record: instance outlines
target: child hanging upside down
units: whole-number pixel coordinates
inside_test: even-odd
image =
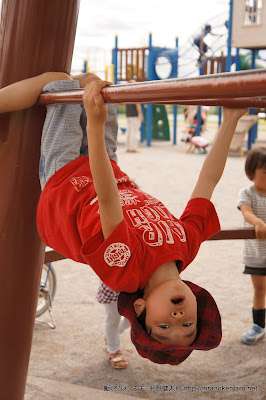
[[[206,290],[193,283],[181,280],[180,274],[194,259],[202,242],[221,229],[214,206],[210,201],[214,189],[223,173],[228,151],[238,120],[248,110],[223,108],[223,121],[214,143],[205,160],[196,185],[183,213],[179,219],[173,216],[159,200],[137,188],[118,166],[116,158],[116,146],[117,128],[116,107],[113,103],[106,105],[100,91],[111,83],[101,80],[91,73],[74,79],[63,73],[46,73],[39,76],[16,83],[0,90],[0,113],[33,106],[41,93],[85,87],[83,99],[84,107],[77,104],[55,104],[47,106],[47,114],[42,137],[40,167],[40,178],[42,190],[37,215],[37,223],[40,236],[44,243],[66,257],[89,265],[106,285],[113,291],[120,292],[118,303],[119,313],[130,321],[132,341],[140,355],[158,363],[178,364],[185,360],[193,350],[209,350],[219,345],[221,338],[221,324],[219,311],[213,298]]]

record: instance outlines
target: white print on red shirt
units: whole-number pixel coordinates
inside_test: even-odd
[[[116,182],[119,183],[127,183],[128,181],[129,180],[125,177],[121,177],[123,178],[116,178]]]
[[[79,177],[74,177],[70,179],[71,184],[72,184],[77,192],[81,192],[79,191],[88,184],[93,182],[93,179],[88,177],[89,176],[81,176]],[[118,183],[125,183],[128,181],[126,177],[123,177],[115,180]],[[97,198],[96,199],[97,201]]]
[[[139,209],[135,209],[125,210],[131,222],[134,227],[143,230],[143,235],[142,235],[144,242],[150,246],[163,246],[164,240],[169,244],[174,244],[176,236],[182,242],[186,242],[186,237],[185,232],[182,226],[176,221],[175,221],[163,210],[164,206],[160,202],[160,204],[140,207]]]
[[[71,179],[70,180],[71,183],[74,187],[77,192],[80,192],[81,189],[85,187],[88,183],[92,182],[92,179],[86,176],[83,176],[79,177],[74,177]]]
[[[124,267],[129,259],[131,254],[129,248],[126,244],[118,242],[119,243],[113,243],[106,248],[104,255],[104,259],[107,264],[112,267],[116,266],[120,267]]]
[[[140,200],[137,200],[138,196],[134,195],[131,190],[119,190],[119,192],[120,202],[122,207],[126,205],[137,205],[137,203],[140,203]]]
[[[90,205],[93,205],[97,200],[98,202],[98,198],[97,195],[90,201]]]

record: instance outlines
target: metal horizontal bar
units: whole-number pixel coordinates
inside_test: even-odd
[[[249,98],[240,98],[222,99],[224,98],[219,99],[215,98],[216,99],[205,99],[185,100],[160,102],[159,103],[155,101],[150,103],[151,104],[180,105],[189,106],[187,105],[206,106],[224,106],[232,108],[246,107],[261,108],[266,108],[266,97],[260,98],[253,98],[247,97]]]
[[[225,229],[221,230],[207,240],[229,240],[248,239],[256,239],[255,232],[254,228],[236,228],[232,229]]]
[[[199,106],[203,105],[208,106],[225,106],[234,108],[241,107],[245,107],[266,108],[266,98],[249,98],[242,98],[220,99],[216,98],[212,99],[206,99],[184,100],[160,101],[154,100],[149,102],[149,104],[178,105],[195,105]],[[82,104],[83,102],[82,98],[83,94],[83,90],[74,91],[56,92],[49,94],[41,95],[39,103],[40,105],[57,103],[64,104],[71,103],[78,104]],[[122,102],[126,104],[132,103],[129,101]],[[146,104],[147,103],[141,101],[138,103],[142,103]]]
[[[181,101],[183,105],[186,104],[184,100],[190,101],[200,99],[205,102],[205,100],[214,99],[214,100],[223,99],[227,100],[241,98],[253,98],[264,97],[266,94],[266,69],[209,75],[191,78],[183,78],[135,83],[130,84],[114,85],[106,87],[102,90],[103,99],[108,103],[163,103],[167,104]],[[83,89],[70,91],[41,94],[38,104],[42,105],[56,103],[82,103]],[[252,99],[253,105],[255,100]]]
[[[236,228],[232,229],[225,229],[220,231],[208,239],[209,240],[227,240],[248,239],[255,239],[256,237],[254,228]],[[64,259],[66,259],[66,257],[53,250],[49,250],[45,252],[45,261],[43,262],[48,263],[58,261]]]
[[[49,250],[45,251],[45,256],[44,263],[47,264],[51,262],[53,262],[61,260],[66,259],[66,257],[57,252],[53,250]]]
[[[39,98],[38,105],[45,105],[58,103],[62,104],[66,103],[81,104],[83,103],[83,99],[82,99],[84,91],[84,89],[72,89],[74,90],[65,91],[61,91],[50,93],[46,93],[42,94]]]

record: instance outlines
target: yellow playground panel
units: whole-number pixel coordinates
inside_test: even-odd
[[[103,79],[114,82],[114,66],[110,64],[109,56],[109,52],[105,48],[99,47],[88,47],[87,52],[87,57],[84,61],[84,68],[83,72],[89,72],[94,73],[98,75]]]

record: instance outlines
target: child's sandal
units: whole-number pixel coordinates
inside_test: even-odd
[[[120,350],[119,350],[114,353],[110,353],[109,355],[109,359],[111,364],[113,368],[120,369],[126,368],[128,365],[127,359],[124,356],[122,351]]]

